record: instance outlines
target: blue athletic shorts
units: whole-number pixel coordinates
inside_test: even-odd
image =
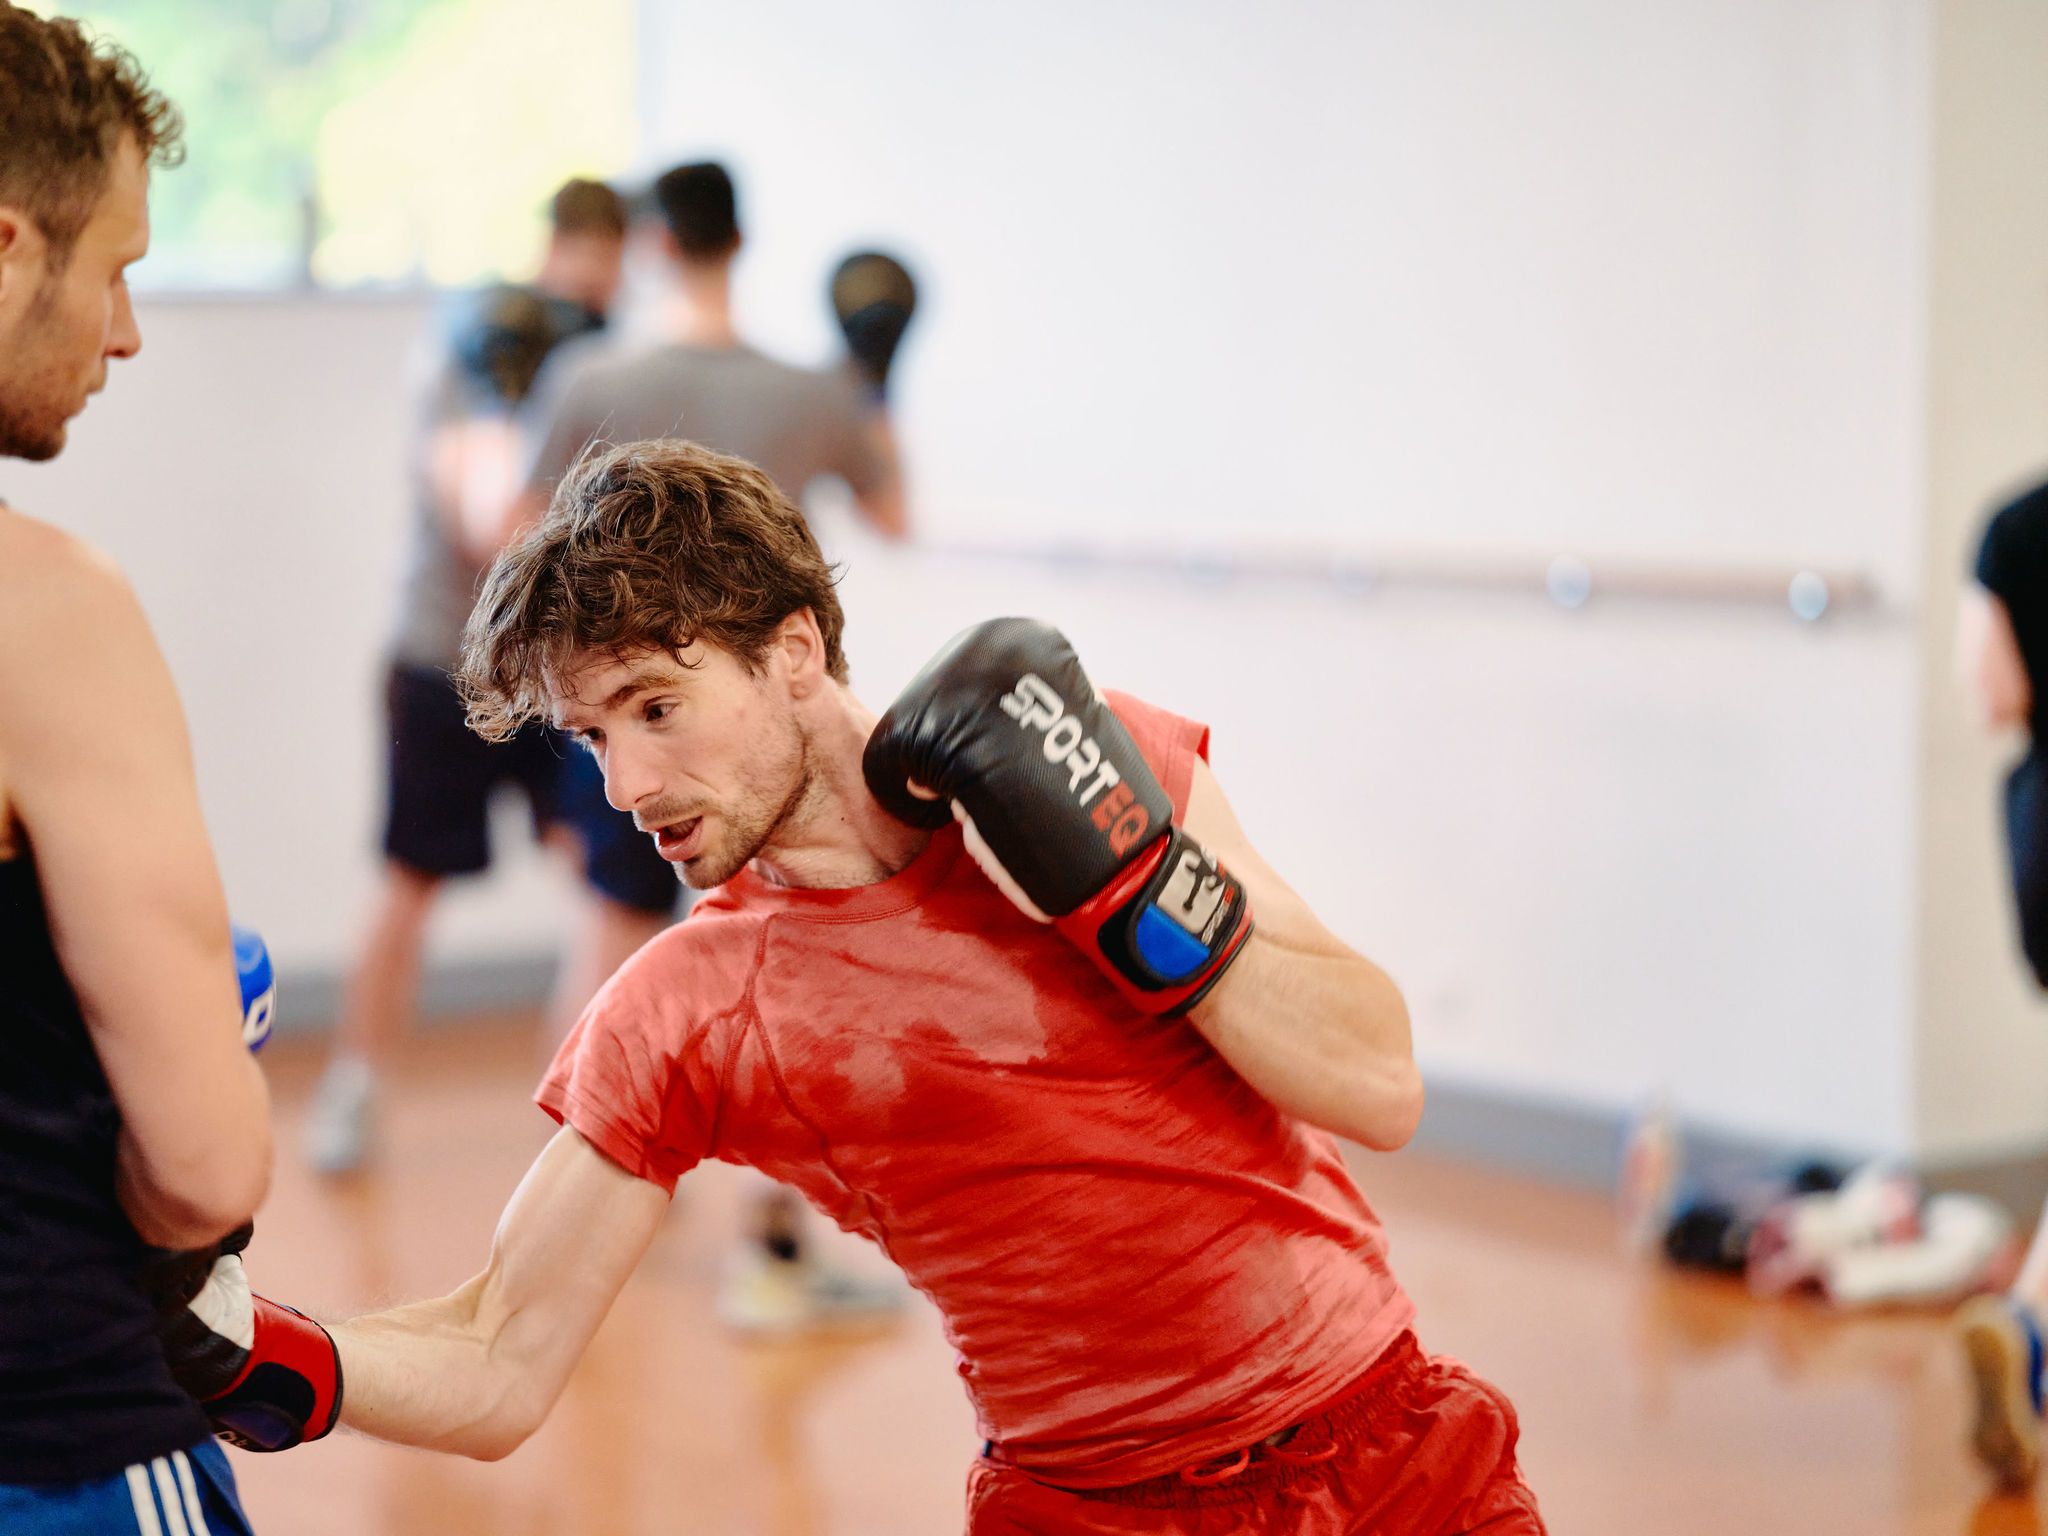
[[[44,1485],[0,1484],[0,1531],[10,1536],[160,1536],[251,1536],[251,1528],[241,1507],[231,1469],[221,1445],[211,1437],[188,1449],[128,1467],[123,1474],[90,1482]]]
[[[620,904],[651,915],[665,917],[687,909],[688,889],[681,884],[674,867],[660,857],[651,837],[637,829],[630,814],[613,809],[606,800],[603,772],[593,756],[580,747],[566,747],[556,794],[559,817],[573,829],[583,849],[585,879],[599,893]]]
[[[394,664],[388,678],[388,803],[383,845],[387,857],[423,875],[452,878],[481,872],[491,862],[488,809],[493,790],[504,784],[516,785],[529,800],[537,833],[557,819],[557,787],[568,746],[536,723],[506,743],[488,743],[468,729],[462,700],[446,674],[430,669]]]

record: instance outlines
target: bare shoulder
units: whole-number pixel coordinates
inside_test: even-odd
[[[107,620],[131,620],[140,612],[132,588],[110,557],[77,536],[15,510],[0,507],[0,648],[32,640],[46,648],[61,638],[71,643]]]
[[[0,503],[0,590],[26,589],[51,572],[85,561],[91,549],[84,541],[48,523]]]
[[[47,523],[0,504],[0,860],[14,856],[22,839],[16,800],[27,767],[22,760],[30,744],[40,742],[55,725],[50,701],[62,693],[63,664],[93,655],[96,636],[125,627],[114,616],[139,614],[133,595],[113,563],[86,542]]]
[[[97,712],[113,689],[129,702],[167,691],[168,682],[156,643],[131,584],[108,556],[77,536],[14,511],[0,511],[0,748],[25,732],[34,733]]]

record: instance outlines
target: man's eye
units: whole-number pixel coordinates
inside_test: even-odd
[[[570,732],[572,740],[594,755],[599,749],[602,743],[602,732],[595,730]]]
[[[645,706],[644,717],[648,723],[655,723],[665,718],[674,708],[673,704],[665,702],[651,702]]]

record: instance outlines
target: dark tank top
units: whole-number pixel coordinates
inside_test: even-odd
[[[77,1000],[55,954],[33,861],[26,855],[0,862],[0,1164],[0,1483],[61,1483],[100,1478],[203,1440],[211,1432],[202,1411],[174,1382],[157,1339],[152,1308],[136,1283],[145,1248],[113,1195],[119,1112],[86,1030]]]

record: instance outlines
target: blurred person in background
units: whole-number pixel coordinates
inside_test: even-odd
[[[192,1290],[206,1279],[227,1234],[247,1222],[269,1185],[272,1148],[264,1079],[243,1046],[226,905],[200,807],[185,720],[168,670],[133,591],[106,557],[54,528],[0,505],[0,959],[7,977],[0,999],[0,1530],[18,1536],[145,1531],[247,1532],[231,1471],[206,1419],[166,1360],[156,1295],[144,1281],[155,1249],[192,1251]],[[95,41],[72,20],[45,19],[0,0],[0,456],[42,462],[63,451],[70,422],[141,343],[126,272],[149,248],[149,169],[179,159],[181,120],[128,54]]]
[[[549,355],[565,341],[602,330],[621,284],[627,210],[618,192],[600,182],[574,178],[552,198],[547,248],[534,282],[494,286],[461,307],[450,334],[436,339],[434,365],[419,408],[410,550],[386,680],[387,798],[382,884],[348,984],[331,1057],[308,1116],[305,1149],[310,1165],[326,1173],[352,1172],[372,1153],[378,1075],[416,1007],[426,926],[445,881],[484,872],[490,863],[488,803],[501,786],[517,787],[529,803],[537,834],[571,845],[562,825],[561,778],[568,753],[538,725],[506,743],[487,743],[470,732],[450,673],[459,664],[460,638],[484,570],[495,553],[494,523],[510,494],[519,438],[516,414]],[[571,954],[562,964],[554,1006],[571,1018],[588,996],[593,963]]]
[[[555,486],[591,441],[680,437],[757,464],[798,504],[811,484],[829,476],[846,484],[866,521],[889,538],[905,537],[908,521],[897,447],[886,405],[887,366],[902,332],[898,323],[877,348],[855,347],[851,367],[813,370],[779,361],[744,341],[734,321],[733,270],[744,245],[734,180],[720,163],[677,165],[655,180],[648,197],[664,280],[656,341],[646,346],[566,349],[543,374],[526,421],[531,441],[520,494],[504,507],[497,542],[540,517]],[[570,754],[562,790],[564,815],[584,840],[587,875],[561,995],[585,1000],[685,907],[687,890],[630,817],[608,806],[598,765],[581,751]],[[800,1199],[780,1189],[765,1193],[754,1207],[750,1241],[736,1251],[720,1296],[721,1313],[733,1326],[760,1332],[790,1332],[884,1315],[902,1303],[900,1286],[871,1284],[822,1260],[804,1237],[806,1219]]]
[[[2048,483],[2009,502],[1991,517],[1962,597],[1957,646],[1958,667],[1982,725],[2003,736],[2025,732],[2025,751],[2008,775],[2004,790],[2006,830],[2020,946],[2037,984],[2048,989],[2048,775],[2041,758],[2048,704],[2036,680],[2048,679]],[[1976,1298],[1957,1311],[1956,1326],[1974,1393],[1973,1449],[2002,1485],[2016,1490],[2031,1483],[2039,1467],[2042,1440],[2044,1319],[2048,1319],[2048,1211],[2008,1293]]]

